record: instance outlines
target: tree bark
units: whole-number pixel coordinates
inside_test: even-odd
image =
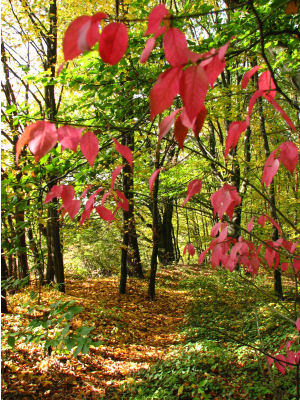
[[[48,207],[47,233],[48,258],[47,273],[46,278],[48,282],[54,280],[58,286],[58,290],[64,294],[65,290],[64,269],[62,251],[61,252],[60,229],[58,215],[55,202]]]
[[[40,255],[33,235],[33,231],[31,226],[30,225],[27,232],[29,243],[29,245],[33,255],[35,266],[34,264],[34,269],[35,269],[38,275],[40,284],[43,285],[44,283],[44,274],[43,265],[41,261],[41,255]]]
[[[6,290],[3,289],[1,284],[1,313],[7,314],[8,312],[7,302],[6,297]],[[7,279],[7,269],[6,260],[3,253],[1,251],[1,282]]]
[[[16,227],[17,243],[18,249],[17,253],[18,265],[18,275],[20,279],[24,278],[28,276],[29,276],[29,270],[27,256],[26,242],[25,227],[25,222],[24,211],[22,210],[18,210],[17,208],[15,217]]]
[[[159,220],[158,199],[159,177],[159,172],[157,176],[153,186],[152,195],[152,238],[153,243],[152,246],[151,265],[150,276],[148,290],[148,295],[151,300],[155,300],[155,286],[157,267],[157,262],[159,243]],[[160,159],[160,145],[161,144],[157,143],[155,158],[155,170],[159,169]]]
[[[175,261],[175,258],[173,242],[173,227],[172,223],[173,209],[173,198],[167,198],[164,203],[162,219],[158,213],[158,232],[159,236],[158,255],[159,260],[163,265],[167,265]]]
[[[260,129],[262,134],[264,145],[264,150],[267,159],[269,157],[270,153],[268,138],[266,132],[265,125],[265,121],[263,113],[262,99],[258,98]],[[280,270],[276,269],[273,274],[274,276],[274,290],[277,295],[279,299],[283,299],[283,293],[281,273]],[[275,220],[277,219],[276,206],[275,195],[274,184],[273,180],[270,185],[270,199],[269,197],[271,212],[271,217]],[[279,238],[279,233],[276,227],[273,226],[272,236],[272,240],[275,241]]]
[[[138,242],[137,237],[135,217],[134,208],[134,173],[127,161],[124,159],[125,166],[123,170],[123,189],[125,196],[128,200],[129,204],[129,209],[127,213],[128,237],[128,242],[127,263],[131,265],[133,270],[132,275],[140,278],[144,278],[143,270],[140,255]],[[122,144],[128,146],[134,153],[134,136],[132,132],[127,131],[123,135],[122,140]]]

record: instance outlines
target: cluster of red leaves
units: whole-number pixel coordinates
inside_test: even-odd
[[[64,36],[63,45],[63,49],[65,61],[71,60],[88,50],[98,42],[99,42],[99,53],[103,61],[112,65],[118,63],[126,52],[128,44],[128,34],[126,26],[122,23],[113,22],[105,26],[100,35],[99,30],[99,25],[101,21],[108,17],[106,14],[100,12],[92,16],[81,16],[71,22]]]
[[[74,322],[74,328],[86,322],[94,327],[95,340],[100,340],[104,343],[98,348],[91,348],[90,355],[79,355],[78,359],[65,355],[59,355],[54,352],[51,356],[44,356],[40,348],[33,344],[17,344],[16,351],[4,350],[2,354],[2,390],[4,395],[11,399],[37,399],[44,398],[73,400],[82,398],[95,399],[104,395],[109,388],[119,386],[128,375],[148,366],[166,355],[170,347],[183,341],[177,330],[183,322],[183,316],[191,300],[187,292],[178,290],[178,283],[183,277],[183,273],[173,269],[158,275],[158,281],[162,280],[165,274],[173,277],[170,287],[158,289],[157,302],[152,302],[146,299],[147,287],[146,283],[130,279],[128,293],[122,296],[118,294],[118,278],[108,278],[95,280],[77,281],[73,280],[67,281],[67,293],[63,297],[67,300],[75,299],[77,304],[83,307],[83,311]],[[2,315],[2,329],[12,331],[21,322],[26,324],[26,313],[20,320],[17,314],[23,312],[19,305],[28,296],[24,291],[11,297],[11,315]],[[58,299],[61,295],[50,289],[43,289],[42,297],[46,308],[48,304]]]

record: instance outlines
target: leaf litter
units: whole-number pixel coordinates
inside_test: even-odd
[[[187,275],[182,269],[173,266],[172,270],[161,269],[157,277],[157,296],[154,302],[147,299],[147,282],[129,277],[127,293],[123,295],[118,294],[118,277],[108,278],[77,280],[71,277],[66,282],[66,295],[59,293],[52,288],[46,287],[42,288],[42,302],[45,309],[62,297],[63,301],[75,300],[76,304],[84,309],[75,317],[71,324],[74,329],[87,323],[95,328],[91,334],[94,339],[103,343],[98,347],[91,346],[88,355],[79,354],[77,358],[54,349],[51,355],[45,355],[40,345],[17,341],[14,350],[4,344],[2,351],[2,389],[3,399],[94,399],[103,398],[108,390],[119,387],[129,375],[143,369],[147,369],[156,362],[165,359],[171,350],[185,341],[180,329],[185,322],[185,314],[191,302],[191,297],[188,291],[179,288],[179,282]],[[11,313],[7,315],[2,314],[2,332],[15,332],[29,323],[30,318],[37,317],[28,314],[27,310],[21,307],[35,288],[32,286],[9,296],[9,309]]]

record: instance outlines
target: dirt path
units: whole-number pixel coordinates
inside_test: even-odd
[[[120,296],[118,292],[118,280],[114,278],[91,280],[67,280],[67,291],[64,300],[75,300],[77,304],[83,307],[83,311],[75,321],[74,327],[84,323],[95,327],[92,335],[103,343],[99,348],[91,348],[89,355],[79,355],[78,359],[65,355],[53,354],[44,358],[42,351],[36,346],[19,344],[16,352],[6,349],[2,354],[2,391],[3,399],[95,399],[103,397],[109,388],[119,386],[130,373],[146,368],[157,360],[162,359],[172,346],[180,343],[183,339],[180,335],[180,327],[184,322],[184,314],[191,300],[189,293],[179,288],[179,282],[186,276],[181,267],[170,270],[164,270],[159,273],[157,279],[157,293],[156,302],[149,301],[146,297],[148,283],[129,278],[127,294]],[[29,293],[23,292],[13,296],[10,300],[14,315],[5,316],[2,320],[3,328],[11,330],[18,323],[16,314],[20,313],[19,304],[27,298]],[[54,290],[43,290],[42,300],[45,304],[56,301],[62,296]],[[22,323],[26,323],[23,317]]]

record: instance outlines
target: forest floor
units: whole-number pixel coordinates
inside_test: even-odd
[[[34,284],[8,295],[9,314],[2,317],[2,398],[10,400],[60,399],[65,400],[119,399],[142,400],[202,399],[269,400],[273,399],[292,400],[296,390],[293,370],[283,376],[274,368],[270,372],[264,357],[243,343],[249,343],[259,347],[263,344],[270,351],[276,349],[290,337],[296,339],[294,326],[290,328],[284,319],[278,320],[278,313],[293,308],[293,300],[287,296],[285,302],[277,303],[272,292],[272,280],[267,276],[255,282],[263,289],[257,294],[256,285],[251,286],[251,279],[244,283],[245,277],[195,266],[180,266],[158,269],[156,289],[156,301],[150,301],[147,297],[147,280],[128,279],[126,295],[118,295],[118,278],[81,279],[70,276],[66,278],[66,295],[61,295],[55,288],[43,287],[39,298],[31,295],[37,288]],[[53,302],[60,305],[59,301],[73,301],[76,306],[82,307],[82,311],[74,316],[70,324],[73,331],[85,325],[94,327],[90,334],[93,341],[101,341],[100,346],[91,346],[88,354],[71,355],[58,346],[48,355],[42,349],[42,343],[60,332],[50,327],[45,338],[45,329],[38,330],[29,342],[19,337],[12,350],[6,335],[19,335],[34,320],[44,318],[45,325]],[[284,281],[285,290],[293,290],[288,288],[288,281]],[[27,339],[32,332],[27,330]],[[257,323],[260,333],[257,337]]]
[[[184,339],[179,329],[184,323],[184,317],[191,300],[191,296],[188,290],[179,289],[178,284],[185,276],[183,268],[175,268],[169,269],[162,269],[157,276],[156,301],[150,301],[147,297],[147,281],[129,278],[126,295],[118,295],[118,278],[106,278],[75,280],[71,278],[66,280],[66,294],[62,295],[52,288],[42,288],[41,301],[45,309],[52,303],[60,299],[73,300],[84,309],[73,321],[73,328],[83,323],[94,327],[91,336],[102,343],[99,347],[91,347],[89,355],[80,354],[77,358],[64,354],[57,354],[56,350],[49,356],[44,354],[40,346],[30,343],[17,343],[15,349],[11,350],[9,346],[4,346],[2,352],[2,394],[4,399],[96,399],[103,396],[111,386],[118,387],[128,375],[163,359],[173,346],[180,344]],[[23,309],[21,305],[28,301],[30,294],[37,287],[31,286],[9,297],[8,301],[10,314],[2,316],[2,332],[13,332],[26,325],[32,316],[28,314],[28,308]],[[192,272],[197,275],[197,269]]]

